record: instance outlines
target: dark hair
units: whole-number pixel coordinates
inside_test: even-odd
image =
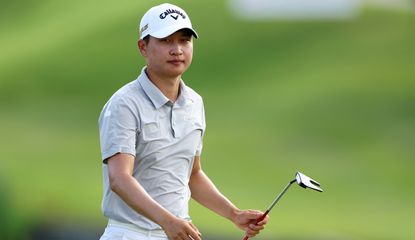
[[[194,37],[195,36],[193,31],[191,29],[185,28],[180,30],[182,31],[186,34],[185,35],[192,37]]]
[[[150,39],[150,35],[148,35],[144,37],[143,40],[147,45]]]

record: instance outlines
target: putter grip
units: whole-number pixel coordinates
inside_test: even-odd
[[[255,225],[260,222],[268,215],[269,211],[268,209],[262,216],[257,219],[256,220]],[[248,240],[249,238],[246,234],[243,239],[244,240]]]

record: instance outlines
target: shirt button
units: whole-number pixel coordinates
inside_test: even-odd
[[[176,124],[176,122],[175,122],[172,123],[174,127]]]

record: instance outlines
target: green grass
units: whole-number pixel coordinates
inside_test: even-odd
[[[296,239],[414,239],[412,229],[415,194],[413,187],[415,116],[413,105],[415,99],[414,40],[415,15],[409,13],[366,11],[356,20],[343,22],[239,22],[231,17],[220,0],[198,3],[187,1],[180,5],[187,9],[200,36],[195,42],[194,63],[184,77],[185,81],[204,97],[208,125],[203,154],[203,167],[221,190],[241,208],[265,209],[298,169],[322,182],[325,193],[319,194],[297,188],[292,188],[272,212],[270,223],[260,240],[276,237]],[[27,228],[26,224],[51,219],[58,221],[80,221],[105,226],[105,220],[99,211],[102,187],[97,119],[102,106],[114,91],[137,76],[143,64],[136,50],[138,17],[151,5],[133,1],[104,3],[92,1],[45,1],[24,5],[8,2],[4,6],[1,16],[2,36],[0,40],[0,143],[2,154],[0,161],[1,192],[0,208],[8,209],[7,224],[0,224],[15,232]],[[236,236],[242,235],[233,225],[192,202],[192,214],[195,224],[205,231]]]

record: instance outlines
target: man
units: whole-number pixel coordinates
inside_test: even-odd
[[[188,202],[191,197],[201,204],[231,221],[238,227],[246,231],[247,236],[256,236],[267,222],[268,218],[255,225],[255,221],[263,214],[259,211],[251,210],[240,210],[220,193],[201,168],[200,157],[202,149],[202,139],[205,129],[205,122],[202,98],[182,81],[181,76],[191,64],[193,52],[193,39],[198,37],[185,10],[170,4],[162,4],[147,10],[140,23],[140,38],[138,45],[141,55],[146,59],[146,65],[137,79],[118,90],[105,105],[99,118],[99,122],[104,181],[104,195],[102,205],[104,215],[109,218],[108,225],[101,239],[137,239],[188,239],[201,240],[201,234],[188,215]]]

